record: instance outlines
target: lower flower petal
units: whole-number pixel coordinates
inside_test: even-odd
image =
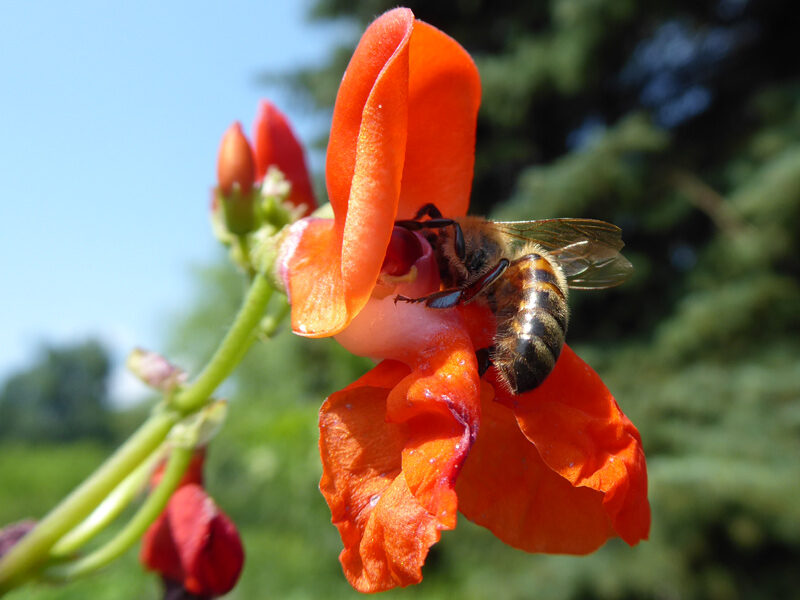
[[[493,389],[487,382],[482,387],[482,410],[480,431],[461,472],[456,488],[459,499],[459,510],[470,520],[489,529],[506,544],[531,552],[584,554],[593,551],[614,535],[613,527],[602,505],[603,497],[601,493],[585,488],[576,488],[545,464],[536,448],[521,432],[512,411],[493,400]]]
[[[374,592],[417,583],[422,579],[421,569],[430,547],[439,540],[441,530],[455,527],[456,501],[454,482],[470,444],[472,425],[461,423],[446,397],[458,398],[457,391],[442,387],[451,366],[464,359],[457,351],[450,360],[430,362],[431,371],[426,374],[416,371],[409,374],[409,367],[398,361],[386,360],[352,385],[327,399],[320,412],[320,448],[324,468],[320,488],[332,511],[332,520],[339,530],[345,547],[339,558],[348,579],[359,592]],[[440,402],[433,398],[422,398],[440,392],[445,396]]]
[[[603,495],[602,505],[618,535],[630,545],[648,537],[650,522],[650,509],[647,497],[647,479],[645,459],[638,431],[622,412],[613,397],[597,374],[568,347],[564,347],[554,369],[541,386],[528,393],[514,397],[504,390],[498,389],[498,400],[507,405],[512,405],[521,431],[535,446],[546,465],[574,486],[595,490]]]
[[[320,448],[323,466],[320,488],[331,509],[333,522],[339,530],[344,546],[340,558],[345,574],[352,585],[361,592],[374,592],[418,582],[421,578],[421,568],[429,547],[438,537],[438,530],[432,518],[409,493],[401,471],[401,453],[407,433],[405,425],[385,422],[386,399],[393,386],[409,372],[406,366],[393,361],[384,361],[357,382],[327,399],[320,412]],[[405,536],[401,525],[423,529],[423,535]]]
[[[474,350],[464,328],[445,327],[429,339],[424,351],[415,355],[414,371],[391,392],[387,406],[387,418],[394,422],[406,422],[409,428],[409,435],[403,451],[402,468],[409,487],[416,498],[434,514],[447,529],[455,528],[457,500],[455,482],[474,440],[480,415],[479,394],[480,387]]]

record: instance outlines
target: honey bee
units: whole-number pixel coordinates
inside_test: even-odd
[[[397,221],[396,225],[422,233],[431,244],[438,263],[441,280],[445,289],[420,298],[396,297],[395,302],[423,303],[432,309],[445,309],[476,301],[485,302],[496,316],[496,331],[492,348],[478,350],[481,375],[491,365],[495,366],[502,381],[513,394],[522,394],[539,386],[552,371],[563,346],[569,318],[567,301],[569,289],[602,289],[622,284],[632,274],[632,264],[619,253],[622,247],[621,230],[613,224],[591,219],[551,219],[531,221],[496,222],[476,217],[444,218],[434,204],[421,207],[414,219]]]

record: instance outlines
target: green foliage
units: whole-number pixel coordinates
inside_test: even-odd
[[[0,439],[53,440],[73,440],[86,437],[108,440],[112,436],[108,405],[107,382],[110,366],[106,350],[96,341],[88,341],[77,345],[43,348],[35,365],[8,378],[0,393]]]
[[[514,197],[500,206],[493,216],[500,220],[523,220],[534,215],[538,218],[549,218],[572,214],[623,215],[636,210],[647,195],[646,172],[651,166],[646,160],[648,156],[664,149],[669,141],[667,134],[654,126],[640,113],[626,118],[612,128],[597,134],[582,148],[566,155],[549,165],[534,165],[521,172]]]
[[[97,467],[107,455],[108,449],[105,445],[85,441],[81,442],[28,444],[21,442],[0,442],[0,523],[7,523],[29,518],[37,518],[43,515]],[[155,580],[143,576],[137,564],[136,556],[131,553],[112,569],[105,572],[100,576],[84,580],[66,587],[27,586],[3,596],[12,600],[74,600],[92,598],[113,600],[125,598],[157,598]]]

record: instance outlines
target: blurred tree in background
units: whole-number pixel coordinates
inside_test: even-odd
[[[87,341],[79,344],[43,347],[34,365],[9,377],[0,391],[0,440],[51,441],[70,441],[89,438],[104,441],[112,439],[112,431],[108,393],[108,380],[110,361],[107,351],[97,341]]]
[[[603,293],[573,293],[569,341],[603,378],[641,432],[648,458],[653,524],[651,540],[632,549],[615,541],[589,557],[533,556],[504,547],[487,532],[463,521],[435,547],[418,588],[388,593],[388,597],[552,599],[686,598],[690,599],[789,598],[800,590],[800,225],[800,55],[795,48],[797,15],[791,3],[774,0],[720,0],[710,1],[560,0],[525,2],[471,0],[417,1],[406,2],[417,16],[453,36],[472,54],[481,72],[484,94],[479,120],[472,212],[500,219],[529,219],[559,216],[600,218],[621,225],[636,275],[627,285]],[[348,355],[331,340],[304,340],[284,332],[252,350],[225,393],[233,399],[229,420],[210,452],[209,488],[241,528],[248,553],[244,577],[233,598],[287,598],[354,597],[335,560],[341,545],[319,492],[316,413],[322,399],[363,373],[369,362]],[[199,270],[196,306],[175,330],[172,345],[187,364],[207,357],[238,305],[242,279],[225,266]],[[330,111],[341,76],[360,32],[377,15],[397,4],[386,0],[316,0],[313,17],[352,21],[355,38],[332,52],[329,64],[292,75],[287,81],[310,109]],[[99,590],[78,585],[61,592],[38,591],[44,599]]]

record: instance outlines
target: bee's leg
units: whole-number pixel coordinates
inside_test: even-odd
[[[394,301],[396,305],[397,302],[416,303],[423,303],[428,307],[441,309],[454,307],[462,303],[463,290],[460,288],[452,288],[444,290],[425,296],[417,298],[411,298],[400,295],[395,296]]]
[[[395,304],[399,301],[413,303],[424,303],[428,308],[445,309],[469,302],[494,283],[505,271],[510,264],[508,259],[502,258],[497,265],[477,280],[466,287],[445,289],[419,298],[409,298],[401,295],[395,296]]]
[[[486,372],[492,365],[491,357],[491,353],[495,350],[493,346],[488,348],[483,348],[476,350],[476,356],[478,368],[479,377],[483,377]]]

